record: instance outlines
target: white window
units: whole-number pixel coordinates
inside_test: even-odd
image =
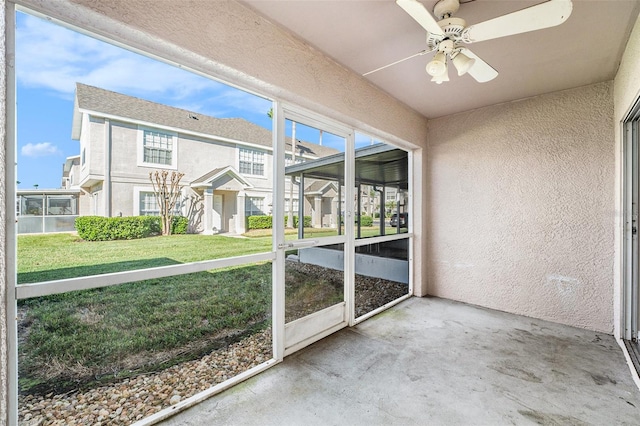
[[[245,216],[247,217],[249,216],[264,215],[264,198],[258,197],[245,197]]]
[[[158,204],[156,194],[152,191],[139,191],[138,194],[139,209],[138,211],[139,215],[144,216],[160,216],[160,208]],[[179,198],[174,208],[173,215],[181,215],[181,203]]]
[[[156,129],[141,128],[139,132],[138,161],[138,165],[143,166],[150,166],[164,168],[176,169],[177,165],[177,135],[173,133]]]
[[[293,204],[292,209],[295,214],[297,214],[299,205],[298,203],[298,199],[296,198],[293,199]],[[288,198],[286,198],[285,201],[285,211],[288,212],[290,207]]]
[[[243,148],[239,148],[239,169],[240,173],[245,174],[251,175],[264,176],[265,162],[265,156],[264,152]]]
[[[139,214],[142,216],[148,216],[146,215],[155,216],[160,216],[160,209],[154,192],[139,192]]]
[[[285,155],[285,166],[289,166],[293,164],[292,157],[290,154],[286,154],[288,155]],[[299,164],[305,162],[304,158],[297,156],[295,162],[295,164]]]
[[[160,132],[148,130],[143,130],[143,161],[146,163],[150,163],[166,165],[172,165],[173,143],[173,136]]]

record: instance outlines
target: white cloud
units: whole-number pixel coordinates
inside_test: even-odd
[[[33,16],[19,13],[17,21],[16,42],[16,67],[18,84],[24,87],[53,91],[63,98],[71,100],[78,82],[138,97],[219,117],[240,116],[247,114],[265,115],[271,106],[270,101],[161,62],[100,41]]]
[[[21,149],[21,155],[29,157],[34,157],[57,156],[62,155],[62,153],[58,147],[49,142],[45,142],[36,144],[30,143],[24,145]]]
[[[49,89],[57,92],[66,97],[70,97],[74,93],[76,81],[114,91],[144,94],[162,94],[177,99],[194,94],[212,82],[169,65],[142,56],[75,32],[32,16],[19,14],[18,25],[16,33],[16,46],[17,78],[19,83],[27,87]]]

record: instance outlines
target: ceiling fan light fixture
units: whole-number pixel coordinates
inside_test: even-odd
[[[475,63],[475,59],[470,58],[462,53],[460,52],[454,56],[456,57],[451,58],[454,65],[458,72],[458,76],[461,76],[467,73]]]
[[[431,80],[431,81],[436,83],[437,84],[442,84],[443,82],[447,82],[449,81],[448,70],[445,63],[445,72],[442,74],[437,76],[433,76]]]
[[[433,58],[426,66],[426,72],[433,77],[438,77],[443,75],[447,73],[446,56],[443,52],[438,52]]]
[[[444,76],[432,77],[431,81],[436,83],[437,84],[441,84],[444,82],[448,82],[449,80],[448,76],[446,73]]]

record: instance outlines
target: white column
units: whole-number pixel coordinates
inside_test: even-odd
[[[314,201],[312,221],[312,227],[317,228],[322,228],[322,197],[323,196],[319,195],[314,196]]]
[[[235,233],[242,234],[246,232],[245,202],[246,194],[245,192],[239,192],[236,198],[237,200],[235,227]]]
[[[204,204],[203,227],[203,234],[207,235],[211,235],[214,233],[213,230],[213,189],[209,188],[205,190],[203,204]]]

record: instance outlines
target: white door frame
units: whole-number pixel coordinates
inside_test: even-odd
[[[623,252],[622,260],[623,265],[623,286],[621,298],[622,313],[621,317],[622,321],[621,337],[628,341],[638,340],[639,335],[640,317],[639,304],[640,300],[639,267],[640,246],[639,241],[640,224],[638,216],[638,209],[640,189],[640,165],[639,161],[640,149],[640,98],[638,98],[622,123],[623,147]]]
[[[345,234],[335,237],[324,237],[311,240],[297,240],[293,242],[286,242],[284,237],[285,197],[285,189],[283,185],[275,184],[273,214],[274,220],[273,231],[275,235],[273,248],[276,253],[276,260],[274,268],[274,328],[279,331],[280,336],[274,336],[274,346],[279,358],[294,352],[348,325],[352,319],[354,236],[353,203],[345,203]],[[344,244],[344,301],[285,325],[285,288],[284,284],[285,270],[285,249],[336,243]],[[287,119],[344,137],[346,142],[345,151],[345,200],[352,200],[354,196],[355,174],[354,133],[353,129],[303,109],[275,101],[273,113],[275,126],[274,139],[274,182],[285,182],[285,123]]]

